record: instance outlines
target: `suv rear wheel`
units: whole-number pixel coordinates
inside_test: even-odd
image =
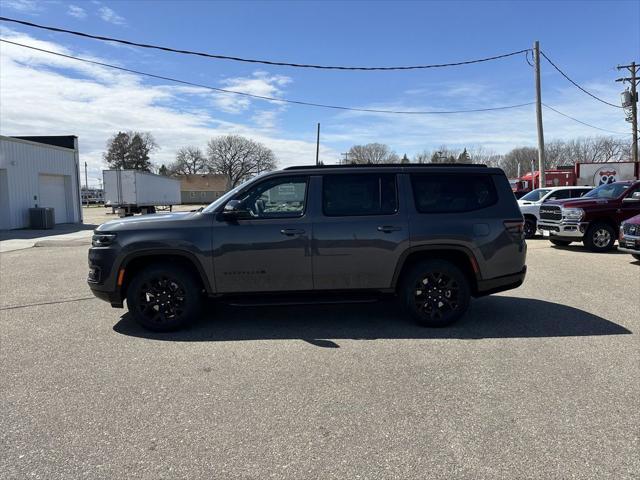
[[[201,290],[197,281],[190,272],[178,266],[167,264],[163,265],[159,264],[150,266],[137,273],[131,282],[127,290],[127,306],[135,321],[147,329],[157,331],[172,331],[183,327],[195,319],[200,310],[202,302]]]
[[[468,309],[470,298],[469,282],[464,273],[456,266],[450,262],[442,260],[427,260],[418,263],[411,267],[404,280],[401,293],[404,305],[410,314],[419,324],[430,327],[443,327],[451,324],[460,318]]]
[[[583,243],[590,250],[594,252],[605,252],[611,250],[614,245],[616,236],[613,228],[608,223],[596,222],[589,227],[585,235]]]

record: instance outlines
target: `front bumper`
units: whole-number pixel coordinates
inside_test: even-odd
[[[550,237],[566,238],[574,240],[579,240],[583,238],[587,228],[588,224],[584,222],[557,221],[555,222],[547,220],[540,220],[537,226],[538,230],[542,231],[544,236],[547,231]]]
[[[114,249],[102,247],[91,247],[88,252],[89,274],[87,279],[87,283],[93,294],[98,298],[109,303],[113,307],[123,308],[123,299],[121,295],[121,289],[116,286],[116,252]]]
[[[622,234],[618,242],[618,250],[627,253],[638,255],[640,255],[640,236],[636,236],[627,234]]]

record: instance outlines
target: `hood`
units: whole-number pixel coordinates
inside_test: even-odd
[[[639,214],[624,221],[625,224],[631,224],[640,225],[640,214]]]
[[[615,199],[608,199],[586,198],[580,198],[576,199],[555,200],[544,202],[544,205],[553,205],[560,206],[566,208],[587,208],[595,206],[607,205],[611,201],[615,201]]]
[[[144,229],[163,228],[170,228],[180,222],[187,221],[200,216],[200,212],[175,212],[173,213],[160,213],[144,215],[115,219],[107,222],[100,225],[96,230],[101,232]]]

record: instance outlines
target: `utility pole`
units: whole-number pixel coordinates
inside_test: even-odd
[[[343,152],[345,153],[340,154],[344,156],[343,164],[347,164],[349,163],[348,159],[348,155],[349,153],[347,152]]]
[[[638,97],[637,86],[640,79],[638,76],[638,66],[634,61],[629,65],[617,66],[617,70],[626,69],[631,73],[631,77],[625,77],[617,79],[616,82],[629,82],[631,85],[631,99],[630,99],[632,131],[633,136],[632,145],[632,155],[633,161],[637,163],[639,161],[638,156],[638,118],[637,109]],[[623,104],[624,109],[629,106]]]
[[[85,193],[86,203],[88,206],[89,202],[88,184],[87,167],[87,163],[85,160],[84,164],[85,168]]]
[[[316,152],[316,166],[319,165],[319,155],[320,135],[320,123],[317,123],[317,133]]]
[[[540,74],[540,52],[539,41],[535,41],[533,50],[535,78],[536,98],[536,111],[537,127],[538,149],[539,189],[546,186],[545,179],[545,162],[544,139],[542,116],[541,85]],[[532,181],[535,179],[532,175]]]

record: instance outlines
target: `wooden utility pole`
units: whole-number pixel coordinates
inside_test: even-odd
[[[317,126],[317,133],[316,152],[316,166],[319,165],[319,155],[320,135],[320,123],[318,123]]]
[[[634,61],[629,65],[624,65],[616,67],[619,70],[626,68],[631,73],[631,77],[624,77],[616,80],[616,82],[629,82],[631,85],[631,118],[633,139],[632,142],[632,157],[634,162],[638,162],[638,118],[637,109],[638,97],[637,86],[640,79],[638,76],[638,66]]]
[[[538,188],[542,188],[546,186],[545,181],[545,162],[544,139],[542,116],[541,85],[540,74],[540,54],[539,41],[535,41],[533,50],[535,78],[536,100],[537,140],[538,138],[538,158],[539,180]],[[532,181],[534,181],[534,177],[532,171]]]

